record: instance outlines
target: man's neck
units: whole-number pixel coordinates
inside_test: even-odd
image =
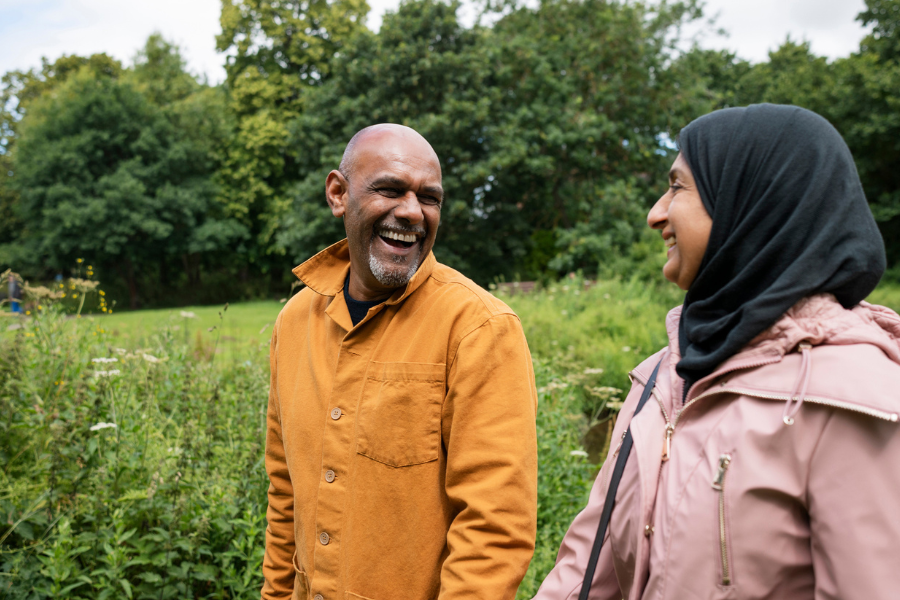
[[[352,299],[361,302],[369,302],[383,300],[387,299],[393,293],[394,289],[375,288],[368,286],[356,276],[354,270],[351,265],[349,276],[348,292]]]

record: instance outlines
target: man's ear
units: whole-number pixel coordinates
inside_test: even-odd
[[[333,215],[338,218],[343,217],[346,210],[346,204],[349,194],[349,182],[339,170],[333,170],[327,175],[325,186],[325,191],[326,199]]]

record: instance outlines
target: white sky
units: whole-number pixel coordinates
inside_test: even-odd
[[[15,69],[26,69],[39,66],[41,55],[53,60],[64,54],[90,54],[104,51],[128,64],[152,32],[160,31],[165,38],[180,45],[192,71],[207,75],[212,84],[224,80],[223,59],[215,50],[215,36],[219,31],[220,0],[0,0],[0,74]],[[731,49],[743,58],[755,61],[766,60],[768,50],[777,48],[789,34],[795,40],[809,40],[815,53],[833,58],[845,56],[856,49],[865,32],[853,18],[864,8],[864,0],[707,0],[707,15],[718,15],[717,26],[729,31],[729,37],[707,35],[703,46]],[[399,0],[369,0],[372,10],[368,23],[373,29],[379,27],[384,10],[396,8]]]

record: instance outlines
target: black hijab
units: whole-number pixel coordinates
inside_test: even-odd
[[[697,119],[681,130],[679,147],[692,172],[701,198],[713,222],[708,246],[697,275],[686,295],[678,334],[682,358],[675,369],[685,381],[685,395],[692,384],[707,375],[772,324],[800,299],[819,293],[831,293],[847,309],[865,298],[877,285],[886,267],[883,241],[867,203],[850,151],[837,131],[825,119],[808,110],[793,106],[763,104],[719,110]]]

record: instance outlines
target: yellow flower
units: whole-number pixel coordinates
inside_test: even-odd
[[[43,310],[43,309],[42,305],[38,305],[38,310]]]
[[[63,283],[60,283],[59,286],[60,288],[64,288],[65,287]]]
[[[99,292],[100,296],[105,296],[105,292],[101,290]]]
[[[61,297],[64,298],[66,297],[66,294],[64,293],[63,292]]]
[[[30,315],[31,313],[31,311],[26,311],[26,315]]]
[[[76,261],[79,265],[80,264],[83,262],[83,259],[81,258],[77,258]]]

